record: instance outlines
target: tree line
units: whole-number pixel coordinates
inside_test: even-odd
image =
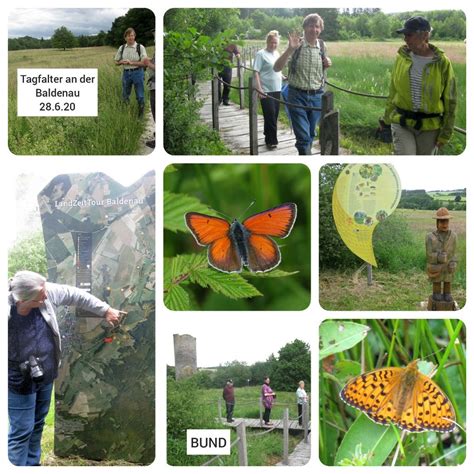
[[[411,11],[400,13],[384,13],[378,8],[339,9],[335,8],[308,8],[226,9],[173,9],[168,11],[165,16],[165,28],[177,31],[182,31],[190,27],[195,28],[203,34],[208,35],[214,35],[226,29],[232,28],[241,39],[265,39],[266,34],[272,30],[277,30],[284,36],[291,31],[301,31],[302,20],[306,15],[315,12],[321,15],[325,24],[325,29],[321,36],[328,41],[351,40],[383,40],[400,37],[395,31],[402,27],[405,20],[417,14],[421,14],[429,20],[433,30],[432,35],[433,39],[444,40],[464,40],[466,36],[466,18],[464,12],[460,10],[437,10],[422,12]]]
[[[283,391],[295,391],[300,380],[304,380],[308,391],[310,390],[311,370],[311,354],[309,345],[296,338],[293,342],[287,344],[279,350],[278,355],[271,354],[266,361],[262,361],[249,365],[244,362],[234,361],[225,363],[215,368],[209,369],[202,369],[192,376],[193,382],[200,388],[222,388],[228,379],[232,379],[235,387],[253,386],[262,384],[265,376],[269,376],[271,380],[271,385],[274,390]],[[168,376],[175,377],[174,367],[168,367]]]
[[[96,34],[92,35],[76,35],[63,25],[52,32],[51,38],[36,38],[29,36],[8,39],[8,50],[12,51],[30,49],[46,49],[51,48],[64,49],[104,46],[110,46],[117,47],[124,43],[123,32],[130,27],[134,28],[137,34],[137,41],[145,46],[154,44],[152,31],[155,26],[155,16],[149,9],[143,8],[130,9],[125,15],[116,18],[112,23],[110,29],[106,32],[102,30]]]

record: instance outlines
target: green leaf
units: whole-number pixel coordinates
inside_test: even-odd
[[[338,380],[342,383],[346,382],[350,379],[360,374],[361,372],[361,365],[358,361],[344,360],[340,360],[335,363],[334,369],[333,373]]]
[[[171,164],[167,166],[166,167],[164,170],[164,174],[166,174],[176,172],[178,171],[178,167],[177,169],[173,164]]]
[[[328,356],[351,348],[365,338],[370,328],[364,325],[347,321],[339,321],[329,320],[323,322],[320,326],[320,360]]]
[[[188,232],[185,222],[184,215],[188,212],[198,212],[210,215],[216,215],[216,213],[206,205],[202,204],[197,198],[191,197],[184,194],[177,194],[166,191],[164,193],[164,228],[171,231],[175,232],[177,231]]]
[[[188,310],[190,305],[189,296],[186,292],[176,292],[174,288],[180,288],[182,284],[194,283],[199,285],[204,288],[209,288],[213,291],[232,299],[246,298],[250,298],[263,295],[253,286],[249,283],[239,274],[231,274],[223,273],[209,267],[206,254],[180,255],[174,258],[169,258],[165,259],[164,279],[165,303],[171,310],[181,306]],[[169,301],[173,307],[169,306],[165,301]]]
[[[165,294],[164,303],[167,308],[174,311],[182,311],[191,309],[190,306],[190,301],[188,293],[179,285],[173,285]]]
[[[362,460],[366,466],[381,466],[393,450],[397,443],[397,437],[392,427],[379,425],[373,422],[362,413],[351,426],[345,435],[337,452],[335,461],[335,465],[360,465]]]
[[[205,288],[209,287],[214,291],[222,294],[232,299],[249,298],[259,296],[263,296],[254,286],[249,283],[239,274],[234,273],[230,274],[220,272],[208,267],[209,268],[195,270],[190,272],[190,278],[192,282],[196,283]]]
[[[299,271],[288,272],[281,270],[276,270],[276,269],[269,272],[262,273],[262,272],[258,273],[254,273],[249,271],[244,273],[244,276],[248,277],[257,278],[277,278],[291,276],[299,273]]]

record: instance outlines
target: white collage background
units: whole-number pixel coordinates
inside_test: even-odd
[[[276,0],[272,3],[243,1],[233,4],[214,1],[144,1],[136,2],[84,0],[80,2],[51,0],[27,1],[3,4],[2,27],[3,38],[0,107],[2,113],[0,184],[0,197],[2,222],[0,263],[6,289],[8,248],[11,242],[9,234],[16,231],[16,196],[23,191],[16,188],[17,176],[23,173],[41,173],[53,177],[61,173],[101,171],[114,177],[126,186],[153,168],[156,172],[156,256],[156,441],[156,458],[151,466],[135,468],[127,466],[127,470],[167,473],[184,470],[195,473],[211,470],[218,474],[235,469],[244,469],[250,472],[270,473],[276,467],[223,468],[171,467],[166,464],[166,364],[170,362],[167,353],[173,333],[189,333],[197,322],[211,334],[224,324],[231,326],[248,324],[247,320],[261,324],[267,321],[283,326],[299,325],[304,330],[312,349],[312,377],[313,421],[312,458],[306,466],[282,468],[292,473],[329,472],[338,468],[324,466],[319,461],[317,428],[318,412],[318,327],[321,321],[330,318],[424,318],[427,314],[422,312],[332,313],[320,308],[318,301],[318,178],[320,166],[326,163],[340,163],[341,158],[314,156],[303,159],[295,157],[243,157],[170,156],[164,150],[162,144],[162,50],[163,14],[170,8],[212,7],[216,8],[241,7],[266,8],[289,7],[288,2]],[[244,161],[248,163],[304,163],[310,168],[312,179],[311,199],[312,213],[311,246],[312,283],[311,305],[305,310],[300,312],[260,312],[250,313],[228,312],[186,312],[180,313],[169,311],[162,303],[163,207],[163,170],[170,163],[240,163]],[[149,156],[79,156],[16,156],[10,153],[7,142],[8,74],[8,58],[6,45],[8,28],[8,8],[150,8],[156,15],[156,65],[157,75],[156,98],[156,131],[157,147]],[[473,147],[469,137],[466,149],[462,155],[455,157],[441,157],[344,156],[344,163],[391,163],[396,166],[398,160],[407,160],[414,174],[439,173],[446,167],[454,167],[464,178],[469,196],[474,178]],[[396,10],[435,9],[462,9],[466,13],[468,29],[467,38],[467,134],[472,134],[472,91],[470,90],[474,63],[469,42],[474,32],[474,7],[471,2],[453,1],[448,3],[436,0],[415,2],[398,0]],[[467,301],[465,307],[454,317],[462,319],[466,326],[468,362],[467,427],[469,423],[474,399],[473,387],[474,369],[469,357],[471,353],[471,332],[474,328],[471,296],[474,261],[470,238],[467,238]],[[7,453],[7,321],[7,305],[0,333],[3,357],[0,358],[1,374],[1,391],[0,467],[6,471],[18,469],[9,464]],[[294,7],[314,8],[315,12],[324,7],[387,7],[389,2],[339,0],[315,2],[300,0]],[[474,463],[474,440],[467,428],[467,455],[465,464],[456,468],[456,472],[470,472]],[[468,205],[466,233],[473,236],[472,212]],[[369,468],[343,468],[348,473],[365,471]],[[90,472],[105,468],[83,467],[77,469]],[[42,471],[58,471],[51,467],[41,467]],[[450,470],[453,468],[437,468],[437,472]],[[104,469],[123,470],[123,466]],[[415,468],[404,468],[404,472],[410,472]],[[427,472],[434,468],[422,467]],[[430,318],[443,317],[432,314]],[[383,467],[388,470],[397,468]]]

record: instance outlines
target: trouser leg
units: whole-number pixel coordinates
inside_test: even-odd
[[[303,408],[302,404],[297,403],[298,411],[298,423],[301,427],[302,423],[302,412]]]
[[[262,98],[261,100],[262,110],[264,118],[264,129],[265,143],[268,145],[278,145],[277,131],[277,127],[279,110],[279,102],[273,99],[269,98]],[[267,94],[278,99],[280,98],[280,92],[271,92]]]
[[[435,301],[442,301],[441,286],[441,282],[433,282],[433,292],[432,299]]]
[[[417,155],[417,148],[414,130],[407,127],[403,127],[398,124],[391,124],[392,135],[394,147],[394,151],[396,155]]]
[[[439,134],[439,130],[434,130],[430,131],[421,131],[415,134],[416,146],[416,155],[434,155],[436,150],[436,145],[438,138]]]
[[[133,82],[130,72],[124,71],[122,78],[122,99],[126,102],[130,101],[129,100],[132,88]]]
[[[29,445],[27,465],[36,466],[40,464],[41,452],[41,440],[46,417],[49,411],[53,384],[48,384],[40,389],[36,394],[36,401],[34,425],[33,431],[30,438]]]
[[[232,80],[232,68],[230,67],[225,67],[221,74],[221,77],[224,82],[223,88],[222,99],[223,104],[227,104],[229,101],[230,88],[229,85],[231,84]]]
[[[19,466],[26,466],[28,461],[29,445],[31,436],[33,432],[35,424],[36,394],[21,395],[9,390],[8,395],[8,410],[9,420],[8,443],[8,454],[10,462],[14,465]]]

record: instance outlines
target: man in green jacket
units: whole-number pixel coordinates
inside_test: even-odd
[[[395,154],[400,155],[429,155],[436,154],[438,150],[450,140],[453,132],[457,101],[456,81],[451,63],[442,50],[429,42],[431,27],[428,21],[422,17],[416,15],[405,22],[404,28],[397,30],[397,33],[404,34],[405,45],[399,49],[392,72],[389,96],[387,102],[384,119],[387,124],[391,124]]]

